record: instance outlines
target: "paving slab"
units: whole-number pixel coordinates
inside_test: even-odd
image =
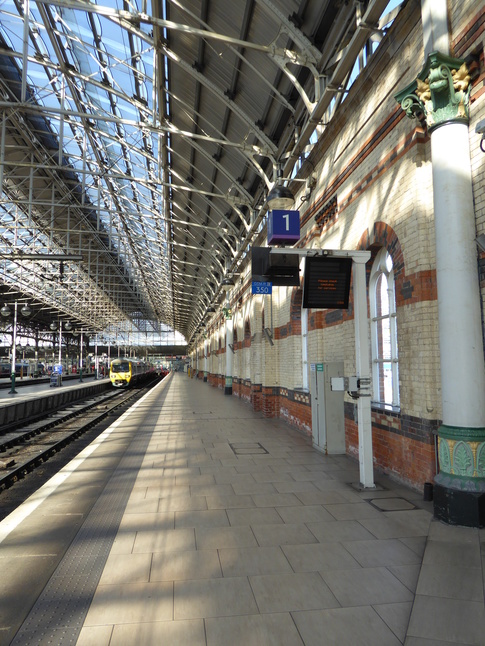
[[[484,589],[485,531],[447,526],[432,519],[432,507],[419,493],[376,473],[376,489],[359,490],[359,464],[347,456],[326,456],[312,449],[311,440],[279,419],[265,419],[238,398],[225,396],[221,390],[183,374],[174,374],[160,398],[156,390],[146,398],[146,412],[130,418],[114,432],[109,444],[137,457],[138,463],[116,530],[106,537],[106,556],[83,619],[73,631],[78,646],[186,644],[192,646],[424,646],[485,645]],[[62,490],[44,504],[2,543],[0,591],[4,600],[0,613],[0,638],[10,634],[9,622],[22,604],[22,594],[29,576],[35,571],[34,591],[46,608],[58,601],[45,597],[50,593],[41,576],[56,578],[54,563],[63,557],[57,540],[74,540],[90,508],[79,508],[79,487],[102,481],[103,460],[96,453]],[[58,641],[60,627],[53,627],[50,642]],[[91,487],[89,498],[102,494],[102,487]],[[147,436],[141,454],[135,438]],[[77,594],[74,590],[61,591],[67,597]]]

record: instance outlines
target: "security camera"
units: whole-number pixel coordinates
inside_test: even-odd
[[[485,133],[485,119],[483,119],[477,123],[475,132],[478,134],[484,135]]]

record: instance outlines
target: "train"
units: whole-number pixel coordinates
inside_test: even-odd
[[[26,360],[24,361],[16,362],[15,369],[16,377],[39,377],[44,376],[46,372],[44,364],[38,362],[33,360]],[[4,361],[0,361],[0,377],[2,378],[11,377],[12,368],[10,362]]]
[[[140,382],[151,376],[155,376],[155,370],[153,365],[141,360],[130,358],[117,358],[112,361],[110,365],[110,379],[113,386],[119,388],[124,388]]]

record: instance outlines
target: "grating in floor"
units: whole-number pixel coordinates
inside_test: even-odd
[[[270,453],[258,442],[253,442],[249,443],[229,443],[230,446],[235,455],[247,455],[266,454]]]

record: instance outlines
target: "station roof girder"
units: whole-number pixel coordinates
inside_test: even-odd
[[[330,0],[173,0],[95,3],[78,0],[31,1],[5,0],[0,8],[0,289],[4,299],[26,298],[75,322],[99,330],[126,328],[143,320],[169,325],[189,339],[197,328],[207,305],[218,296],[225,274],[237,271],[265,211],[265,198],[282,168],[287,179],[334,99],[337,104],[359,53],[372,34],[381,32],[388,0],[349,2]],[[57,261],[54,257],[75,253],[79,260]],[[37,259],[35,254],[51,255],[50,261]]]

